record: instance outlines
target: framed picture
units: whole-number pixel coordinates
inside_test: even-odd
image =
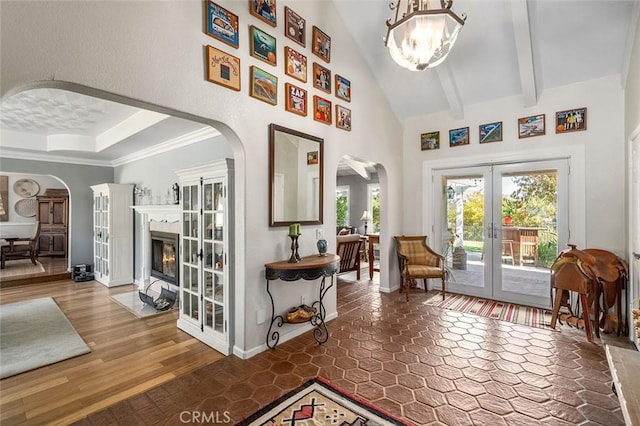
[[[328,63],[330,62],[331,46],[331,38],[325,33],[315,26],[313,26],[312,35],[312,50],[314,54],[315,54]]]
[[[538,136],[545,135],[545,114],[540,114],[532,116],[525,117],[518,119],[518,138],[525,138]]]
[[[285,6],[285,36],[299,44],[303,47],[306,47],[306,20],[299,15],[287,6]]]
[[[307,165],[314,165],[318,164],[318,151],[307,152]]]
[[[238,24],[238,16],[230,12],[224,8],[209,0],[205,1],[206,7],[206,34],[227,44],[237,49],[239,45]]]
[[[343,130],[351,131],[351,110],[340,105],[336,105],[336,127]]]
[[[250,96],[275,106],[277,103],[277,77],[255,66],[250,66]]]
[[[332,103],[328,100],[314,94],[314,120],[330,125],[332,124]]]
[[[495,122],[491,123],[483,124],[479,125],[479,141],[482,145],[482,143],[487,143],[501,141],[503,140],[503,129],[502,122]]]
[[[328,69],[315,62],[313,64],[313,86],[316,88],[331,94],[331,71]]]
[[[335,73],[335,96],[348,102],[352,101],[351,100],[351,85],[350,81],[343,77]]]
[[[430,132],[421,134],[421,150],[434,150],[440,148],[440,131]]]
[[[587,107],[563,111],[556,112],[556,133],[563,133],[586,130],[587,121]]]
[[[285,109],[290,112],[303,116],[307,116],[307,106],[308,100],[307,91],[294,85],[289,83],[285,83],[286,100]]]
[[[234,56],[228,54],[210,45],[207,48],[207,80],[214,83],[224,86],[237,91],[240,91],[240,59]]]
[[[277,63],[276,49],[277,45],[276,38],[272,36],[252,25],[249,26],[250,48],[250,55],[267,63],[275,66]]]
[[[249,0],[249,7],[251,15],[252,15],[272,26],[276,27],[277,23],[276,14],[276,0]]]
[[[470,144],[469,131],[469,127],[463,127],[465,128],[454,129],[449,131],[449,137],[450,147],[466,145]]]
[[[285,74],[297,79],[303,82],[307,83],[307,58],[306,56],[287,46],[285,46]]]

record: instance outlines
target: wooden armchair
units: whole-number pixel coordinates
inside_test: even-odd
[[[356,271],[357,279],[359,282],[360,278],[360,268],[361,256],[364,246],[364,240],[359,234],[350,234],[350,235],[337,236],[337,255],[340,256],[340,268],[338,273],[353,271]]]
[[[406,300],[409,301],[409,289],[412,281],[416,279],[423,279],[425,292],[427,291],[427,279],[432,278],[440,278],[442,283],[442,296],[444,301],[445,295],[445,280],[446,274],[444,257],[431,249],[426,243],[426,236],[395,236],[396,246],[400,271],[400,293],[404,288],[406,292]]]
[[[36,221],[34,225],[34,229],[31,237],[27,238],[20,238],[7,241],[2,247],[1,252],[0,269],[4,269],[6,260],[16,259],[29,258],[34,265],[36,265],[37,252],[38,248],[38,243],[41,226],[40,221]]]

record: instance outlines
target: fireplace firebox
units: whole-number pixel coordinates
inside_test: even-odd
[[[151,231],[151,271],[150,275],[163,280],[174,285],[178,285],[179,275],[179,234]]]

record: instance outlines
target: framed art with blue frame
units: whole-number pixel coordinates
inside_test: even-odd
[[[206,10],[206,34],[227,44],[237,49],[239,45],[238,25],[238,16],[232,13],[226,9],[209,0],[205,0]]]
[[[470,144],[469,127],[462,128],[454,129],[449,131],[449,137],[450,147],[466,145]]]
[[[249,0],[249,7],[251,15],[252,15],[272,26],[275,27],[277,26],[276,10],[276,0]]]
[[[491,123],[483,124],[479,125],[479,141],[482,145],[482,143],[487,143],[501,141],[503,140],[503,129],[502,122],[495,122]]]
[[[440,131],[435,131],[433,132],[429,132],[421,134],[421,150],[434,150],[440,148]]]

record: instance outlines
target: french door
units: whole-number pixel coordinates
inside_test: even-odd
[[[433,177],[442,189],[435,194],[435,235],[442,237],[431,244],[445,254],[448,273],[447,289],[453,292],[533,306],[550,307],[549,279],[550,267],[559,250],[565,248],[569,238],[568,223],[568,160],[550,160],[535,162],[479,166],[435,171]]]

